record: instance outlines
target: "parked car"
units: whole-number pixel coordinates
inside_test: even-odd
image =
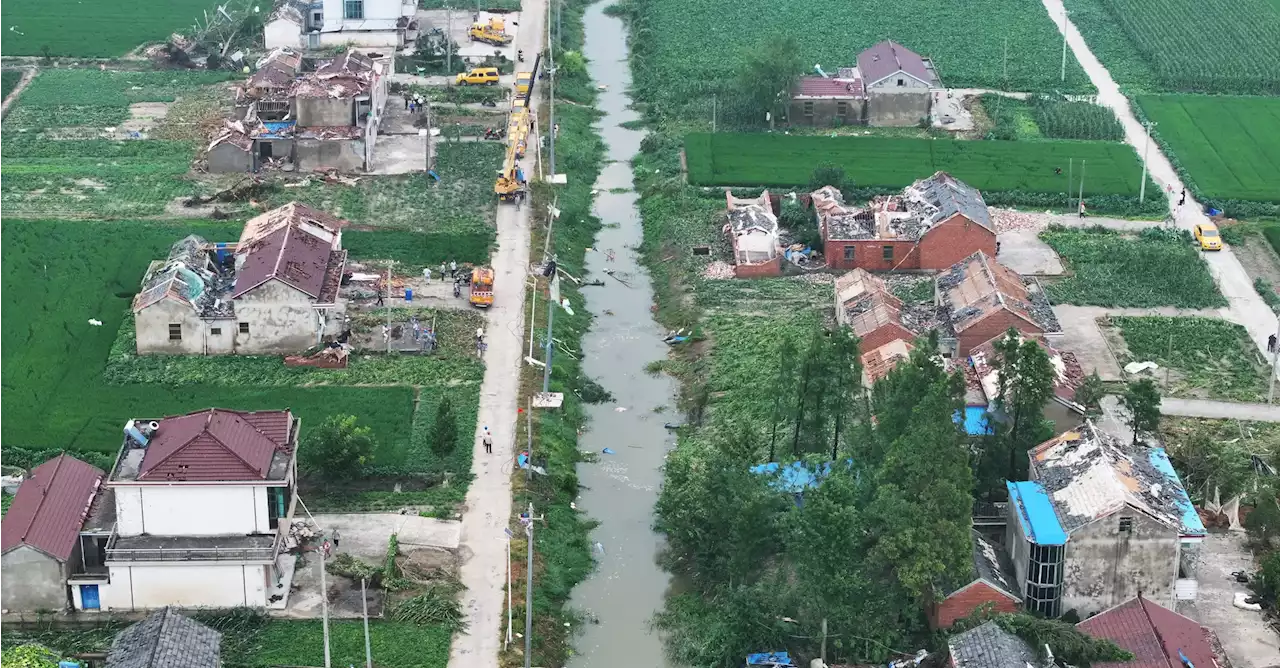
[[[1202,250],[1212,250],[1216,251],[1222,249],[1222,240],[1218,229],[1215,224],[1211,222],[1195,225],[1193,233],[1196,240]]]
[[[496,85],[499,80],[499,73],[497,68],[487,67],[485,68],[474,68],[464,73],[456,74],[455,85]]]

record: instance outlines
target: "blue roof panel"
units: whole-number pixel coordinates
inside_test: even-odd
[[[1154,468],[1170,480],[1171,484],[1167,486],[1181,512],[1181,519],[1182,527],[1181,536],[1206,536],[1206,530],[1200,517],[1181,483],[1179,478],[1170,461],[1166,452],[1163,448],[1151,448],[1149,455],[1149,460]]]
[[[1017,515],[1024,534],[1029,542],[1039,545],[1064,545],[1068,537],[1060,524],[1046,491],[1039,482],[1031,481],[1007,482],[1010,501]]]

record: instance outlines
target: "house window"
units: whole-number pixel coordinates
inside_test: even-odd
[[[282,121],[289,113],[289,104],[288,100],[262,100],[258,102],[258,116],[260,120],[269,121]]]
[[[220,336],[222,331],[220,327],[214,327],[210,329],[210,334],[213,336]]]
[[[364,0],[344,0],[344,19],[364,19]]]
[[[900,87],[905,87],[905,79],[901,78],[900,78],[898,79],[897,80],[897,86]]]
[[[814,103],[811,101],[805,101],[803,104],[803,115],[807,117],[813,117],[814,113]]]
[[[890,262],[893,260],[894,252],[894,247],[891,245],[882,246],[882,258],[884,262]]]
[[[249,328],[249,322],[238,322],[239,330],[239,334],[246,334],[246,335],[250,333]]]
[[[837,115],[841,117],[847,116],[848,110],[848,102],[837,102]]]
[[[1119,517],[1119,532],[1132,533],[1133,527],[1133,517]]]
[[[1046,546],[1031,544],[1030,548],[1024,604],[1027,609],[1040,612],[1048,617],[1055,618],[1061,614],[1060,607],[1061,601],[1063,546]]]
[[[856,247],[851,245],[844,247],[843,251],[845,260],[854,260],[855,258]]]
[[[171,324],[169,326],[169,341],[181,341],[182,337],[181,324]]]

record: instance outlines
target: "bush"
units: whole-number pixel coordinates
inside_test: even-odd
[[[1280,549],[1267,554],[1262,558],[1259,571],[1252,582],[1255,592],[1262,596],[1274,606],[1280,593]]]
[[[1243,524],[1255,548],[1264,551],[1270,551],[1274,547],[1275,539],[1280,536],[1280,507],[1274,494],[1259,494],[1259,499],[1254,509],[1246,517]],[[1280,579],[1275,583],[1280,586]]]
[[[306,473],[323,479],[334,480],[362,476],[367,466],[372,462],[376,444],[369,427],[357,425],[357,417],[350,415],[336,415],[328,418],[305,437],[299,455],[301,466]]]
[[[1254,285],[1255,290],[1272,309],[1280,314],[1280,296],[1271,284],[1265,279],[1260,277],[1255,279]]]

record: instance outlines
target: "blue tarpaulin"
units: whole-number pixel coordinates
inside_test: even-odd
[[[263,122],[263,125],[267,132],[258,136],[259,139],[283,139],[287,137],[280,134],[283,131],[291,128],[296,125],[296,121],[286,121],[284,122]]]
[[[746,666],[778,666],[782,667],[793,666],[788,652],[769,652],[749,654],[746,658]]]
[[[775,477],[768,485],[777,490],[797,494],[802,493],[805,489],[816,488],[824,478],[830,474],[831,462],[824,462],[814,469],[804,462],[797,461],[788,465],[784,465],[774,462],[753,466],[749,469],[752,473],[760,475],[769,475]],[[846,467],[852,468],[852,459],[846,459]]]
[[[1035,481],[1006,482],[1010,501],[1015,508],[1023,534],[1029,542],[1039,545],[1064,545],[1068,538],[1056,515],[1051,501],[1042,485]]]
[[[959,410],[954,414],[953,419],[955,423],[963,425],[967,434],[972,435],[981,435],[993,433],[986,419],[987,408],[979,406],[969,406],[964,409],[963,415]]]
[[[1204,536],[1206,531],[1202,521],[1181,483],[1179,478],[1170,461],[1166,452],[1163,448],[1152,448],[1149,453],[1149,460],[1155,469],[1170,480],[1170,484],[1165,485],[1166,492],[1172,496],[1179,507],[1182,525],[1181,536]]]

